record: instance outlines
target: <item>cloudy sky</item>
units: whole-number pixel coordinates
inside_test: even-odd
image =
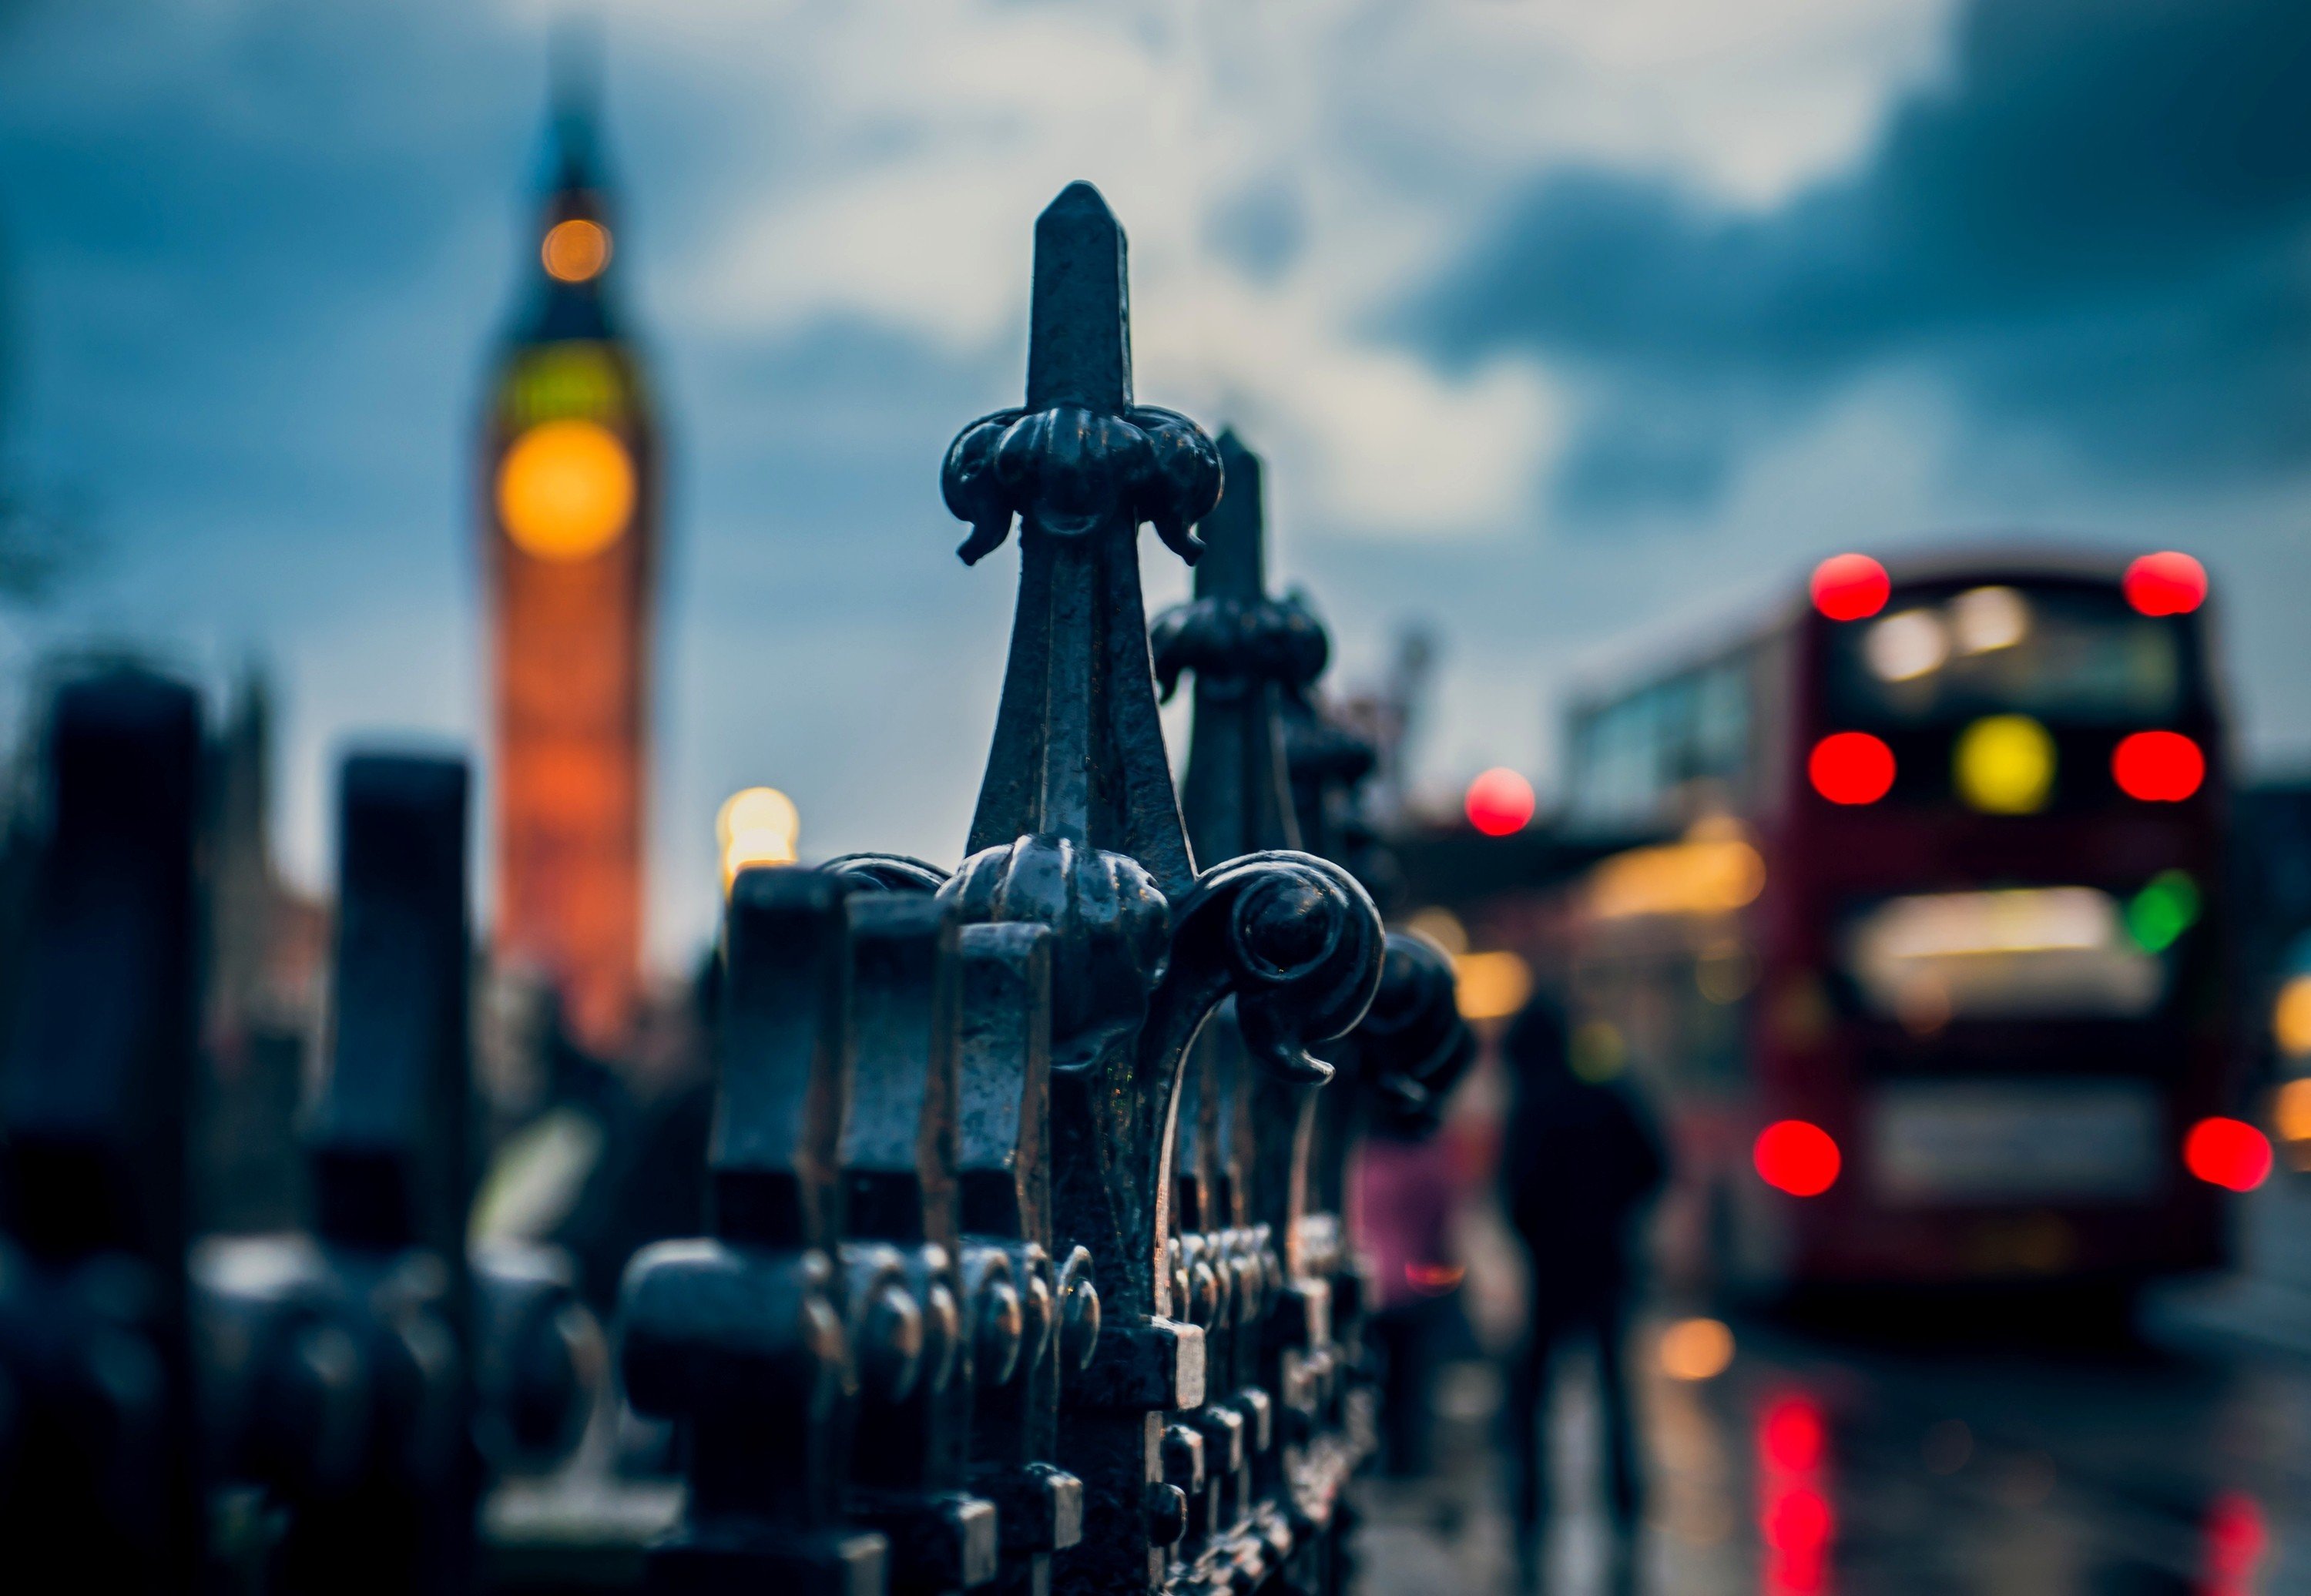
[[[1008,554],[966,571],[936,491],[938,457],[959,424],[1018,394],[1032,216],[1069,179],[1096,181],[1130,230],[1140,397],[1236,426],[1268,456],[1278,563],[1332,619],[1343,681],[1373,677],[1405,623],[1434,626],[1444,657],[1419,771],[1438,792],[1496,762],[1548,779],[1563,689],[1782,594],[1819,554],[2019,529],[2202,554],[2217,575],[2249,763],[2272,770],[2311,761],[2311,6],[2279,0],[1186,0],[1170,2],[636,0],[603,8],[609,145],[624,196],[619,269],[667,406],[674,470],[656,779],[654,947],[672,958],[704,938],[714,897],[711,815],[732,787],[769,781],[798,798],[808,853],[879,845],[955,859],[990,726],[1010,602]],[[283,846],[301,878],[326,874],[322,816],[331,752],[371,728],[471,737],[481,711],[468,446],[484,363],[525,261],[554,8],[530,0],[0,2],[0,457],[15,483],[91,528],[94,549],[47,609],[0,616],[0,668],[64,640],[153,638],[212,677],[254,654],[280,678]],[[1147,539],[1151,599],[1182,592],[1184,573]]]

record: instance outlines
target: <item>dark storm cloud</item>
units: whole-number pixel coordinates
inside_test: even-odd
[[[1984,430],[2022,429],[2061,444],[2086,472],[2173,483],[2252,479],[2311,458],[2311,5],[2299,0],[1975,0],[1961,20],[1950,80],[1901,107],[1863,165],[1761,214],[1719,213],[1666,180],[1602,172],[1547,174],[1519,197],[1412,312],[1417,339],[1442,358],[1462,364],[1506,348],[1540,352],[1569,373],[1582,412],[1557,492],[1574,510],[1705,501],[1722,484],[1745,446],[1864,372],[1899,368],[1930,371],[1951,386],[1969,422]]]

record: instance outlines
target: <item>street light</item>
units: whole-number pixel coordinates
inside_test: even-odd
[[[722,885],[726,896],[740,872],[750,867],[788,865],[796,862],[799,827],[798,810],[784,792],[769,787],[748,787],[732,795],[721,807],[716,820],[716,836],[721,861]]]

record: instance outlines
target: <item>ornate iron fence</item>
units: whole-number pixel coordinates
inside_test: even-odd
[[[1384,928],[1357,871],[1374,858],[1353,796],[1371,755],[1321,720],[1312,696],[1329,644],[1308,605],[1266,590],[1258,461],[1235,440],[1132,397],[1124,234],[1095,190],[1073,185],[1037,221],[1025,405],[972,422],[947,452],[943,487],[974,564],[1018,533],[1019,594],[992,750],[960,868],[873,854],[738,875],[723,924],[709,1236],[649,1246],[628,1269],[616,1326],[624,1399],[680,1436],[680,1522],[643,1556],[641,1582],[658,1592],[1330,1592],[1348,1581],[1347,1483],[1374,1442],[1360,1328],[1372,1303],[1342,1214],[1348,1157],[1365,1122],[1428,1118],[1473,1051],[1442,955]],[[182,1164],[193,1018],[196,701],[185,687],[124,674],[62,694],[46,762],[53,817],[4,1093],[8,1249],[0,1285],[0,1523],[89,1588],[184,1590],[222,1571],[247,1591],[441,1592],[480,1584],[475,1508],[495,1470],[570,1446],[586,1395],[568,1335],[569,1276],[548,1257],[467,1248],[467,773],[458,762],[369,754],[345,766],[330,1060],[308,1115],[309,1234],[187,1246]],[[1194,600],[1146,625],[1137,563],[1142,524],[1197,570]],[[1195,688],[1184,800],[1173,792],[1156,706],[1187,676]]]

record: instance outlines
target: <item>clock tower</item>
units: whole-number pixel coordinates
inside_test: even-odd
[[[616,294],[619,245],[605,189],[590,106],[566,91],[557,92],[546,190],[527,240],[517,315],[493,361],[483,432],[478,493],[493,682],[494,946],[500,962],[535,970],[556,988],[571,1035],[592,1051],[614,1054],[626,1043],[639,996],[652,593],[658,530],[658,444],[645,372],[623,332]]]

